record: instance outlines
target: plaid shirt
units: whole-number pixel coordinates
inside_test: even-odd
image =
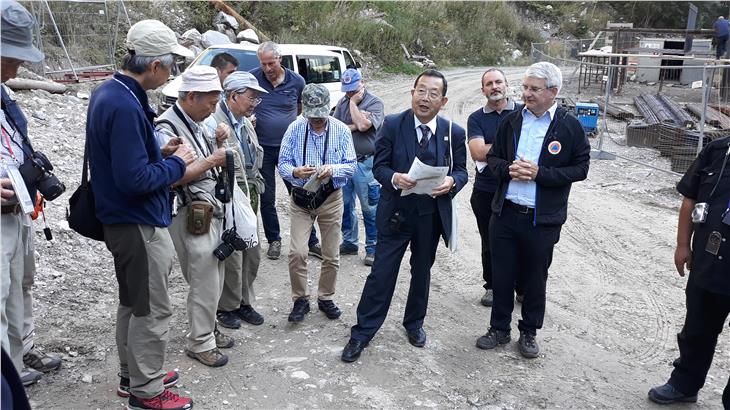
[[[316,135],[309,126],[309,137],[307,143],[306,160],[302,162],[305,132],[308,127],[308,120],[300,116],[294,122],[290,124],[282,139],[278,164],[280,175],[294,185],[302,187],[308,180],[293,177],[293,169],[302,166],[307,165],[318,167],[325,164],[331,165],[333,170],[333,183],[335,188],[341,188],[354,173],[356,158],[351,132],[344,123],[330,116],[324,134]],[[324,164],[322,162],[325,137],[329,131],[329,140]]]

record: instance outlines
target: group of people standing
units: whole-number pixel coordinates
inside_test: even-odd
[[[340,255],[359,253],[356,201],[360,203],[366,233],[364,265],[371,266],[341,361],[356,362],[383,324],[390,307],[403,257],[410,246],[410,285],[402,323],[409,344],[421,348],[426,345],[425,321],[432,268],[440,240],[454,244],[453,199],[468,182],[466,147],[477,165],[471,201],[481,239],[481,258],[485,292],[480,303],[492,307],[489,330],[475,342],[478,348],[490,350],[510,342],[515,295],[522,304],[518,349],[526,359],[540,356],[536,335],[544,320],[548,272],[566,215],[571,184],[587,177],[591,147],[578,120],[555,102],[563,82],[560,70],[551,63],[536,63],[526,69],[522,82],[522,104],[508,97],[507,78],[499,68],[487,69],[480,82],[487,103],[469,116],[467,130],[438,114],[447,103],[447,78],[437,70],[426,70],[416,78],[410,93],[411,108],[385,117],[383,102],[367,90],[359,70],[347,69],[340,78],[344,95],[330,115],[330,94],[323,85],[305,84],[301,76],[281,66],[281,54],[276,43],[266,42],[257,49],[260,67],[248,72],[236,70],[238,62],[223,55],[210,66],[193,66],[184,72],[177,102],[157,118],[145,93],[167,82],[177,56],[190,56],[171,30],[158,20],[143,20],[130,27],[120,71],[93,92],[87,113],[86,144],[97,216],[103,225],[105,245],[112,254],[119,288],[116,337],[120,365],[118,395],[129,398],[130,409],[191,409],[194,401],[168,389],[180,380],[177,372],[164,370],[172,309],[167,286],[176,256],[188,286],[186,355],[210,367],[224,366],[230,359],[222,351],[236,342],[217,327],[238,328],[244,322],[259,326],[265,319],[255,308],[254,284],[263,253],[256,238],[238,238],[230,226],[229,205],[239,194],[253,214],[261,211],[269,259],[281,256],[281,235],[275,208],[276,168],[290,192],[290,239],[288,261],[293,306],[287,320],[300,323],[310,311],[308,255],[322,259],[317,292],[317,308],[333,321],[343,313],[334,302]],[[691,260],[703,270],[696,280],[694,270],[687,288],[688,316],[680,337],[680,355],[670,382],[651,391],[648,397],[659,403],[694,401],[711,362],[715,343],[728,313],[726,290],[727,236],[730,184],[725,176],[727,139],[708,145],[678,187],[685,198],[680,215],[677,268]],[[32,235],[27,213],[20,204],[22,187],[33,193],[35,186],[13,182],[13,167],[24,164],[23,156],[32,153],[25,118],[3,87],[2,202],[2,345],[18,372],[30,367],[45,371],[60,367],[60,360],[32,348],[32,302],[22,300],[33,272]],[[32,44],[33,19],[22,6],[11,0],[2,2],[2,79],[4,84],[24,61],[39,62],[44,57]],[[408,172],[415,160],[429,166],[448,168],[447,176],[428,194],[402,194],[420,184]],[[710,203],[701,222],[688,219],[697,202]],[[693,238],[706,252],[690,252],[691,222],[700,223]],[[712,329],[701,326],[708,314],[712,314]],[[221,180],[234,190],[220,192]]]

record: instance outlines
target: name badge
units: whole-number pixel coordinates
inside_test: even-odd
[[[707,252],[713,255],[717,256],[721,245],[722,238],[721,234],[717,231],[713,231],[709,235],[705,250]]]

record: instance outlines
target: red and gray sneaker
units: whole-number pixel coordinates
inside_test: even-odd
[[[117,392],[117,395],[125,398],[130,396],[130,379],[128,378],[120,377],[120,381]],[[173,371],[168,371],[163,380],[163,384],[165,389],[169,388],[175,385],[179,381],[179,376],[177,372]]]
[[[193,408],[193,403],[192,398],[182,397],[169,390],[164,390],[161,394],[155,397],[148,399],[139,398],[130,394],[127,410],[188,410]]]

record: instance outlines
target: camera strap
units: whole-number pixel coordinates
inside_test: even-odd
[[[306,155],[308,142],[309,130],[309,124],[305,128],[305,137],[304,142],[302,162],[302,166],[306,166]],[[322,165],[325,165],[326,153],[327,153],[328,143],[330,132],[330,125],[332,124],[327,124],[327,129],[324,144],[324,150],[322,154]]]
[[[228,182],[228,188],[231,194],[231,201],[224,206],[231,206],[232,216],[232,225],[235,232],[237,230],[235,216],[235,204],[234,183],[235,179],[234,158],[233,152],[227,149],[226,154],[226,174]],[[224,228],[225,226],[225,219],[224,221]]]
[[[205,141],[201,144],[192,128],[184,114],[181,111],[176,104],[172,106],[173,110],[178,117],[181,121],[185,125],[191,136],[191,138],[196,146],[200,151],[203,156],[207,156],[211,154],[213,150],[208,145]],[[218,175],[214,167],[210,169],[216,179]],[[203,144],[206,146],[207,150],[203,148]]]

